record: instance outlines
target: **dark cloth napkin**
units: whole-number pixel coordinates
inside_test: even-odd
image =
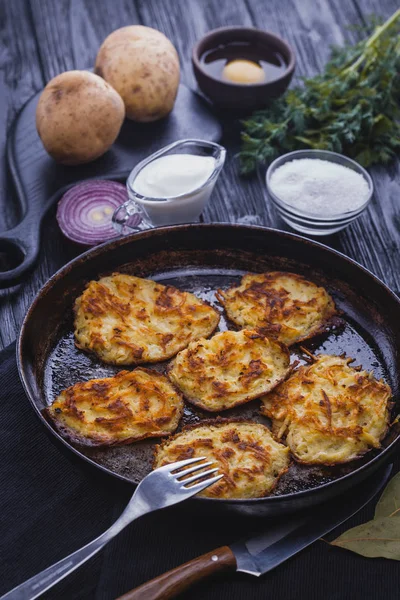
[[[0,354],[0,419],[1,439],[0,484],[0,595],[91,540],[109,526],[118,516],[130,497],[130,491],[123,489],[111,479],[101,480],[83,469],[83,464],[74,463],[53,444],[31,408],[20,384],[12,345]],[[47,600],[111,600],[139,584],[216,547],[227,544],[254,530],[262,531],[268,521],[235,516],[211,516],[195,513],[189,503],[148,515],[131,525],[101,552],[78,570],[43,596]],[[400,564],[384,559],[367,559],[330,546],[325,541],[318,541],[261,579],[241,574],[226,574],[193,588],[181,597],[187,600],[235,600],[272,598],[276,600],[340,600],[344,599],[395,600],[399,598]],[[374,502],[338,530],[335,535],[372,517]]]

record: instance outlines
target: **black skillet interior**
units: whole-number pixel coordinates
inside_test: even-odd
[[[74,346],[72,328],[72,304],[89,280],[117,270],[149,278],[192,292],[223,310],[215,300],[215,290],[238,282],[242,274],[249,271],[286,270],[300,274],[327,288],[344,316],[344,325],[303,344],[314,353],[347,354],[355,359],[355,363],[383,378],[390,384],[396,400],[399,386],[400,302],[384,285],[364,269],[345,257],[321,245],[288,233],[257,227],[218,225],[188,225],[157,229],[117,240],[97,248],[77,258],[61,270],[47,283],[29,310],[22,328],[18,348],[20,373],[28,395],[36,411],[47,427],[52,428],[42,417],[41,411],[63,389],[76,382],[114,374],[118,368],[102,364],[94,357],[77,350]],[[324,500],[367,476],[386,459],[398,436],[398,430],[394,426],[383,443],[383,450],[373,450],[362,459],[334,468],[293,465],[280,481],[272,496],[254,502],[269,504],[268,512],[275,512],[279,507],[290,510],[299,506]],[[148,440],[125,446],[101,449],[73,448],[80,455],[114,476],[136,483],[150,471],[155,440]],[[223,413],[224,417],[240,416],[267,423],[259,414],[259,401]],[[182,425],[196,422],[211,415],[186,404]],[[240,501],[244,512],[252,512],[251,501]],[[302,359],[301,350],[292,349],[293,359]],[[222,315],[220,329],[230,326]],[[161,364],[150,368],[164,369],[166,365]],[[230,504],[222,500],[205,502]]]

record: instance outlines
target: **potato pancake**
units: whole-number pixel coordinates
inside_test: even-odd
[[[165,436],[176,430],[183,411],[183,401],[181,396],[165,376],[154,371],[139,367],[131,371],[122,371],[113,377],[100,379],[95,379],[82,383],[78,383],[62,391],[51,406],[46,409],[46,413],[62,435],[79,444],[93,446],[105,446],[127,444],[143,438]]]
[[[225,309],[228,317],[237,327],[260,329],[267,335],[284,343],[289,346],[295,343],[309,338],[324,331],[331,323],[333,317],[336,313],[335,305],[333,300],[323,287],[319,287],[313,283],[296,274],[285,272],[269,272],[260,274],[248,274],[243,277],[239,286],[223,290],[218,290],[217,297]]]
[[[154,468],[184,459],[204,456],[207,461],[212,461],[224,477],[199,495],[211,498],[256,498],[265,496],[273,490],[282,474],[288,470],[290,460],[288,448],[274,440],[268,428],[255,422],[239,421],[224,419],[204,421],[200,425],[186,427],[183,431],[169,438],[156,448]]]
[[[192,294],[148,280],[128,275],[115,273],[111,276],[90,282],[83,293],[75,302],[75,341],[78,348],[93,352],[104,362],[119,365],[127,365],[162,361],[171,357],[184,348],[193,340],[211,335],[217,326],[220,318],[218,311]]]
[[[169,368],[168,375],[172,382],[181,390],[188,401],[206,410],[214,412],[224,410],[249,401],[266,393],[283,380],[290,370],[290,356],[287,347],[279,342],[271,340],[261,333],[249,330],[227,331],[218,333],[208,340],[203,339],[193,342],[176,356]]]
[[[292,373],[290,377],[274,390],[263,398],[261,412],[272,419],[274,432],[279,439],[284,438],[295,458],[301,463],[330,465],[348,462],[359,457],[372,448],[378,448],[387,431],[390,415],[391,388],[387,384],[374,378],[373,374],[350,366],[353,359],[342,356],[319,355],[313,364],[301,367]]]

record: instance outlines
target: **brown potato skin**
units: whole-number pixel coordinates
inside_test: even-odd
[[[74,70],[62,73],[51,80],[41,94],[36,111],[36,125],[38,133],[46,150],[57,162],[67,165],[74,165],[83,164],[94,160],[106,152],[114,142],[118,135],[125,117],[125,107],[122,99],[116,90],[100,77],[90,72]]]
[[[127,118],[140,122],[151,122],[165,117],[172,111],[178,90],[180,75],[179,59],[175,48],[166,36],[159,31],[145,26],[135,25],[121,28],[110,34],[103,43],[97,55],[95,66],[95,72],[102,77],[117,90],[124,100]]]

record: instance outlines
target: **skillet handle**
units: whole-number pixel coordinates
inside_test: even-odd
[[[232,570],[236,570],[236,560],[234,555],[228,546],[223,546],[190,561],[151,580],[132,590],[117,599],[118,600],[167,600],[173,598],[199,581],[220,571]]]
[[[25,275],[31,270],[35,263],[39,252],[40,238],[39,233],[40,223],[32,221],[24,221],[11,230],[0,233],[0,253],[3,259],[0,263],[0,289],[10,287],[23,281]]]

